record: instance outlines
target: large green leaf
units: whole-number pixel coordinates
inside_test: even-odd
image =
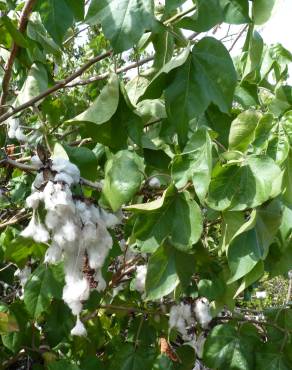
[[[166,295],[170,294],[176,287],[179,282],[178,276],[176,272],[175,259],[175,250],[168,241],[165,241],[156,251],[150,258],[148,263],[146,279],[146,284],[145,286],[147,299],[152,300],[159,299]]]
[[[259,120],[261,116],[258,112],[252,110],[248,110],[239,114],[236,119],[232,122],[229,135],[229,148],[232,150],[238,150],[243,152],[247,150],[249,145],[254,139],[254,132],[257,126]]]
[[[241,78],[248,80],[252,80],[250,81],[256,80],[256,76],[254,74],[256,71],[261,65],[263,49],[264,45],[263,40],[259,33],[255,31],[255,32],[251,33],[249,41],[249,47],[247,59],[244,69],[243,77]]]
[[[203,113],[211,103],[217,105],[222,112],[228,113],[231,106],[237,79],[235,70],[229,53],[221,42],[211,37],[205,37],[197,43],[193,49],[191,54],[183,65],[174,71],[172,78],[165,91],[166,106],[168,117],[171,123],[175,128],[181,142],[186,142],[189,125],[189,121]]]
[[[127,150],[122,150],[111,157],[107,162],[105,168],[105,177],[102,195],[105,201],[109,204],[113,211],[117,211],[122,205],[130,201],[135,194],[139,189],[143,179],[143,160],[136,154]]]
[[[191,198],[187,192],[177,193],[171,186],[164,194],[163,198],[145,204],[130,206],[129,209],[138,213],[133,232],[137,240],[143,251],[147,251],[152,252],[156,250],[165,237],[169,237],[173,245],[182,250],[190,250],[193,244],[198,241],[202,232],[202,218],[200,209],[196,202]]]
[[[255,282],[259,280],[264,274],[264,265],[263,261],[259,261],[251,271],[246,275],[244,277],[241,282],[241,283],[236,292],[234,296],[234,298],[235,298],[251,285]]]
[[[96,180],[97,176],[97,166],[98,164],[97,159],[94,153],[89,149],[85,147],[73,147],[66,145],[65,150],[68,155],[70,161],[78,166],[81,176],[86,178],[90,180]]]
[[[218,210],[232,209],[233,210],[243,210],[247,208],[253,208],[263,203],[269,199],[275,197],[281,192],[282,174],[280,169],[270,157],[253,156],[246,159],[241,166],[232,165],[230,166],[223,166],[217,165],[213,171],[212,178],[209,189],[208,199],[208,203],[211,208]]]
[[[46,69],[43,64],[38,63],[34,63],[31,67],[28,74],[26,79],[17,97],[15,103],[15,107],[22,104],[37,96],[48,88],[48,77]]]
[[[98,125],[104,124],[110,120],[116,111],[118,107],[119,99],[119,82],[118,78],[116,74],[112,74],[109,79],[108,82],[102,90],[98,97],[95,100],[89,107],[89,108],[74,118],[70,119],[70,123],[77,124],[81,122],[89,122]]]
[[[27,46],[28,48],[28,42],[26,38],[23,35],[15,26],[8,16],[4,15],[1,16],[1,21],[5,26],[7,30],[10,34],[14,41],[18,46],[26,48]]]
[[[254,347],[260,341],[255,327],[245,323],[239,330],[233,324],[225,324],[223,325],[219,325],[214,328],[208,336],[204,346],[204,361],[208,367],[221,370],[254,370],[255,354]]]
[[[67,4],[71,9],[74,15],[74,18],[78,21],[82,21],[84,18],[84,14],[85,0],[65,0]]]
[[[248,0],[219,0],[220,3],[223,11],[224,16],[224,20],[226,23],[233,24],[238,24],[247,23],[250,21],[249,16],[249,5]]]
[[[37,2],[37,9],[39,12],[44,25],[46,29],[51,36],[57,44],[61,45],[66,32],[73,22],[73,14],[71,9],[68,5],[66,0],[45,0]]]
[[[283,179],[283,185],[284,191],[283,196],[288,205],[292,205],[292,150],[290,149],[288,157],[285,164],[286,166]]]
[[[267,343],[262,346],[260,351],[257,352],[256,357],[256,365],[255,369],[258,370],[266,369],[273,370],[290,370],[291,368],[291,363],[289,360],[282,351],[278,351],[272,343],[271,344]]]
[[[133,370],[152,369],[152,364],[154,361],[154,354],[152,349],[147,347],[143,348],[135,348],[132,344],[124,343],[117,348],[117,350],[112,358],[110,365],[108,369],[113,370],[119,369],[120,370]]]
[[[52,266],[40,265],[32,274],[29,279],[25,286],[24,293],[24,302],[27,310],[32,318],[36,319],[45,311],[49,308],[52,298],[62,299],[62,290],[64,285],[63,268],[61,265],[56,266]]]
[[[170,74],[171,72],[184,64],[188,58],[190,51],[189,47],[186,47],[181,53],[177,55],[164,65],[161,69],[154,77],[150,83],[145,90],[143,95],[139,97],[139,101],[146,99],[153,99],[160,98],[163,91],[166,86],[169,79],[171,75]]]
[[[255,24],[260,25],[266,22],[267,22],[271,15],[273,8],[275,4],[276,0],[254,0],[253,3],[253,17]]]
[[[145,30],[151,30],[154,21],[153,10],[153,5],[151,0],[93,0],[90,5],[86,18],[87,23],[92,25],[101,22],[105,36],[110,40],[113,47],[116,52],[121,52],[134,46],[139,40]]]
[[[264,252],[260,243],[257,237],[256,231],[253,227],[253,229],[239,235],[232,241],[229,247],[227,252],[228,262],[232,275],[228,282],[231,283],[241,278],[249,273],[257,264],[261,259]]]
[[[212,142],[207,130],[203,128],[196,131],[191,137],[184,149],[183,153],[175,156],[173,160],[172,169],[172,176],[177,187],[181,188],[185,186],[189,180],[192,180],[194,185],[195,190],[200,200],[203,201],[207,193],[211,178],[212,164]]]

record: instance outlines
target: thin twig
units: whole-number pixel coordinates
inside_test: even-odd
[[[39,101],[51,94],[63,88],[72,81],[81,75],[94,64],[108,57],[112,54],[112,51],[108,51],[93,58],[86,63],[75,72],[69,76],[65,79],[59,82],[50,88],[23,104],[22,104],[15,108],[13,112],[8,112],[0,116],[0,123],[5,121],[16,113],[21,111],[32,106]]]
[[[229,50],[230,53],[234,47],[245,31],[247,30],[248,26],[249,25],[245,25],[239,33],[238,35],[231,46]]]
[[[4,108],[9,92],[9,84],[11,79],[13,66],[19,47],[15,42],[13,42],[12,49],[10,55],[4,68],[5,71],[2,82],[2,92],[0,98],[0,116],[4,112]],[[20,18],[18,27],[18,31],[21,33],[25,31],[29,17],[31,13],[36,2],[36,0],[28,0],[24,6]]]

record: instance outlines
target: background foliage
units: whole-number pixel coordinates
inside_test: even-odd
[[[292,55],[279,44],[268,47],[255,28],[269,20],[274,4],[273,0],[195,0],[189,9],[183,8],[184,0],[166,0],[164,4],[150,0],[42,0],[34,1],[0,0],[0,78],[2,85],[0,104],[1,183],[0,290],[1,368],[14,368],[86,370],[97,369],[147,370],[200,368],[242,370],[287,370],[292,368],[292,310],[290,304],[291,287],[281,277],[287,278],[292,265],[292,88],[287,81]],[[71,336],[75,318],[62,299],[64,276],[62,264],[48,265],[43,262],[48,245],[19,236],[32,214],[25,206],[35,175],[29,160],[39,147],[47,155],[65,156],[80,169],[82,180],[73,190],[76,197],[87,198],[112,212],[123,211],[122,223],[111,231],[115,243],[102,270],[108,286],[102,294],[93,289],[80,317],[88,332],[86,337]],[[190,306],[195,320],[188,328],[191,344],[179,332],[167,324],[171,307],[182,302]],[[241,55],[232,59],[230,53],[235,44],[226,47],[229,33],[221,40],[214,37],[221,24],[242,25],[238,36],[246,37]],[[210,302],[211,321],[204,327],[196,315],[195,308],[203,296]],[[147,264],[145,291],[136,291],[136,267]],[[20,129],[11,135],[13,117],[19,119]],[[22,281],[19,274],[29,268],[32,273]],[[274,283],[283,290],[280,294],[272,288]],[[137,70],[134,76],[126,71]]]

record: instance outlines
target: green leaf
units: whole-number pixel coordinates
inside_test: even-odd
[[[117,370],[115,369],[124,370],[133,370],[152,369],[152,365],[154,361],[154,354],[152,350],[147,348],[140,348],[136,349],[133,345],[129,344],[125,344],[123,343],[113,357],[108,370]]]
[[[261,25],[268,21],[271,15],[273,8],[275,4],[275,0],[254,0],[253,3],[253,18],[256,25]]]
[[[282,351],[279,352],[272,344],[266,344],[262,346],[260,351],[257,352],[256,357],[256,365],[255,369],[258,370],[266,369],[273,370],[290,370],[291,368],[291,363],[289,360]]]
[[[249,16],[249,5],[248,0],[219,0],[224,16],[224,20],[226,23],[233,24],[240,24],[247,23],[250,21]]]
[[[285,165],[285,170],[283,180],[283,186],[284,190],[283,197],[287,203],[287,204],[292,205],[292,151],[291,148],[287,159]]]
[[[15,27],[13,23],[8,16],[4,15],[2,15],[1,18],[1,23],[2,21],[4,25],[16,44],[21,47],[26,48],[28,47],[28,42],[21,32],[20,33],[16,27]]]
[[[254,347],[259,342],[259,338],[255,328],[249,324],[244,324],[239,331],[231,324],[225,324],[223,325],[219,325],[214,328],[208,336],[204,346],[204,363],[209,367],[221,370],[254,370],[255,354]]]
[[[285,113],[282,118],[281,121],[282,126],[286,134],[289,139],[290,143],[291,146],[292,144],[292,111],[289,111]]]
[[[93,0],[90,5],[86,18],[86,22],[92,25],[100,22],[102,25],[103,31],[107,39],[109,39],[113,47],[116,52],[121,52],[129,49],[135,45],[146,30],[151,30],[154,21],[153,10],[153,5],[151,0]]]
[[[175,253],[175,257],[176,271],[179,278],[180,283],[184,292],[188,293],[188,288],[190,284],[191,280],[192,277],[195,272],[196,268],[196,255],[194,254],[187,254],[176,249]]]
[[[50,362],[48,365],[48,370],[80,370],[80,368],[76,365],[72,363],[67,360],[60,360],[58,361]]]
[[[287,159],[289,152],[290,147],[289,140],[289,139],[285,132],[281,123],[279,123],[277,128],[274,132],[272,138],[269,140],[266,152],[266,154],[272,158],[276,163],[280,165]]]
[[[35,97],[44,91],[48,88],[48,77],[46,69],[43,65],[39,63],[34,63],[30,69],[26,80],[23,85],[15,101],[14,105],[17,106],[25,103],[31,99]]]
[[[183,153],[175,156],[173,160],[172,169],[172,176],[177,188],[183,188],[189,180],[192,180],[194,185],[195,190],[200,200],[203,201],[207,193],[211,178],[212,164],[212,142],[207,130],[205,128],[201,128],[192,135],[184,149]]]
[[[75,323],[73,316],[70,310],[66,304],[61,300],[54,300],[50,306],[46,321],[44,327],[44,332],[49,343],[53,348],[64,339],[69,337],[70,331],[73,327]]]
[[[219,3],[219,0],[211,0],[207,1],[203,0],[196,0],[197,5],[197,9],[196,13],[192,16],[183,18],[179,23],[178,21],[178,26],[183,28],[192,30],[196,32],[204,32],[209,30],[217,24],[223,22],[223,14],[222,9]]]
[[[169,294],[175,289],[179,282],[178,276],[176,272],[175,261],[175,250],[168,241],[165,241],[156,251],[150,258],[148,263],[145,288],[146,292],[146,296],[148,300],[153,300],[162,298],[164,296]]]
[[[254,73],[261,65],[263,50],[264,45],[263,40],[259,33],[255,31],[250,35],[249,46],[248,55],[242,79],[254,81],[257,78],[254,78]]]
[[[261,148],[265,146],[267,142],[274,124],[274,118],[272,114],[268,113],[265,113],[259,121],[257,126],[255,130],[255,135],[254,133],[255,138],[253,144],[256,147]]]
[[[238,295],[239,295],[247,288],[255,282],[259,280],[264,274],[264,265],[263,261],[259,261],[251,271],[246,275],[244,277],[241,282],[241,283],[236,292],[234,296],[235,299]]]
[[[227,254],[228,262],[232,275],[232,276],[227,283],[231,283],[241,278],[246,275],[252,271],[259,261],[262,259],[265,252],[262,245],[258,239],[256,229],[254,228],[250,230],[237,236],[231,243],[228,249]]]
[[[13,332],[19,331],[19,327],[16,318],[12,315],[8,313],[4,312],[0,312],[0,335],[5,334]]]
[[[179,249],[186,251],[191,250],[193,244],[198,241],[202,232],[202,218],[200,209],[196,202],[190,198],[188,192],[178,193],[171,187],[166,190],[163,197],[155,201],[140,205],[133,205],[128,208],[133,211],[138,211],[138,216],[135,223],[133,232],[143,251],[154,252],[166,236],[168,236],[172,244]]]
[[[84,18],[84,14],[85,0],[65,0],[69,8],[70,8],[74,15],[74,17],[76,20],[77,21],[82,21]]]
[[[190,53],[189,47],[187,47],[179,54],[173,58],[167,63],[163,66],[161,70],[156,74],[146,89],[143,95],[139,97],[139,101],[147,99],[153,99],[160,98],[162,93],[166,86],[169,79],[170,73],[176,69],[184,64],[187,60]]]
[[[94,124],[99,125],[103,124],[110,120],[116,111],[118,107],[119,99],[119,82],[117,74],[112,74],[109,79],[107,84],[105,86],[101,91],[101,92],[94,102],[89,106],[89,108],[74,118],[70,119],[70,124],[77,124],[81,122],[89,122]]]
[[[77,147],[77,148],[66,145],[65,150],[68,155],[71,162],[77,165],[80,171],[81,176],[86,178],[90,180],[96,180],[97,176],[97,170],[98,162],[96,157],[93,152],[89,149],[85,147]]]
[[[190,120],[202,114],[212,102],[223,112],[228,113],[231,107],[237,79],[235,70],[229,53],[221,42],[211,37],[205,37],[196,44],[193,49],[185,64],[175,70],[173,74],[172,78],[165,91],[166,109],[170,123],[175,127],[181,143],[186,143]]]
[[[239,166],[233,165],[224,167],[219,165],[213,170],[212,179],[210,184],[207,203],[212,208],[216,210],[243,210],[247,208],[253,208],[263,203],[269,199],[275,197],[281,192],[282,174],[280,169],[270,157],[253,156],[248,158]]]
[[[254,132],[257,126],[258,122],[261,117],[260,113],[252,110],[248,110],[239,114],[236,119],[232,123],[230,128],[229,139],[229,149],[234,150],[238,150],[244,152],[248,149],[249,145],[254,139]]]
[[[64,283],[63,271],[63,267],[60,265],[56,266],[52,266],[40,265],[32,274],[29,279],[25,286],[24,293],[24,302],[27,309],[32,318],[37,319],[42,313],[48,309],[51,303],[52,298],[61,299],[62,297],[62,291]]]
[[[43,23],[46,29],[53,39],[58,45],[62,45],[63,39],[68,28],[72,26],[73,22],[73,14],[71,9],[68,5],[66,0],[44,0],[37,3],[37,9],[39,12]]]
[[[107,162],[105,168],[105,177],[102,195],[104,199],[111,207],[113,211],[117,211],[122,205],[130,201],[140,187],[143,179],[143,163],[141,158],[136,154],[127,150],[122,150],[111,157]]]

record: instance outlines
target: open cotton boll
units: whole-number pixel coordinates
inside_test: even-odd
[[[32,165],[39,169],[40,168],[44,165],[43,164],[38,155],[35,155],[31,157],[31,161]]]
[[[54,181],[59,182],[64,182],[70,186],[74,183],[74,180],[71,176],[64,172],[60,172],[62,173],[59,173],[55,176]]]
[[[89,284],[86,278],[77,279],[73,278],[68,278],[68,275],[66,278],[66,285],[64,286],[63,293],[63,299],[68,305],[71,309],[73,314],[77,315],[81,312],[82,306],[81,302],[88,299],[89,295],[89,291],[90,289]]]
[[[27,266],[26,266],[22,269],[18,269],[14,272],[14,276],[18,277],[20,281],[21,286],[23,287],[25,285],[29,278],[31,274],[31,267]]]
[[[49,234],[45,227],[38,221],[35,215],[35,213],[33,213],[32,217],[28,225],[20,234],[22,236],[26,238],[31,238],[35,240],[36,242],[40,242],[44,243],[48,241],[49,239]]]
[[[146,265],[139,265],[141,266],[137,266],[136,272],[135,285],[134,284],[135,289],[141,293],[144,293],[145,289],[145,283],[146,279],[147,267]]]
[[[117,225],[121,222],[121,220],[117,215],[110,213],[106,212],[104,209],[100,208],[100,216],[105,225],[109,228],[113,227]]]
[[[79,315],[77,315],[76,325],[75,325],[71,331],[71,335],[78,336],[86,336],[87,334],[87,333],[86,329],[84,325],[81,321]]]
[[[47,227],[47,228],[51,230],[56,228],[59,227],[62,222],[62,220],[55,211],[53,211],[49,210],[46,215],[45,220],[45,224]]]
[[[61,172],[65,172],[67,174],[72,177],[74,183],[78,183],[80,179],[80,172],[77,166],[65,159],[60,157],[56,157],[58,158],[54,158],[52,162],[52,170],[53,170],[59,173]]]
[[[19,126],[19,120],[14,118],[11,118],[8,122],[8,137],[12,139],[16,138],[15,137],[15,134],[17,129]]]
[[[44,183],[44,180],[43,173],[41,172],[37,174],[32,184],[32,191],[35,191],[37,188],[37,190],[41,188],[41,187]]]
[[[70,242],[71,242],[77,239],[78,235],[78,230],[76,226],[73,221],[73,220],[68,219],[60,229],[59,233],[63,233],[64,237],[64,239]]]
[[[87,247],[87,248],[89,263],[90,268],[96,269],[102,267],[110,249],[111,249],[112,245],[113,244],[111,235],[109,233],[105,227],[105,226],[100,223],[97,228],[97,235],[98,237],[95,243],[88,246]]]
[[[21,128],[17,128],[15,131],[15,137],[18,141],[27,142],[28,140],[27,136],[24,134]]]
[[[107,285],[105,279],[103,278],[101,269],[98,269],[95,274],[94,279],[98,284],[96,290],[99,292],[101,292],[105,290]]]
[[[43,194],[40,192],[35,192],[26,198],[26,204],[28,208],[37,209],[39,205],[39,203],[43,198]]]
[[[198,321],[202,327],[203,328],[207,328],[212,318],[210,311],[210,307],[209,302],[206,298],[201,298],[196,301],[195,310],[195,314]]]
[[[59,246],[58,244],[53,242],[51,246],[47,249],[45,256],[44,262],[46,263],[55,264],[62,260],[62,250]]]

